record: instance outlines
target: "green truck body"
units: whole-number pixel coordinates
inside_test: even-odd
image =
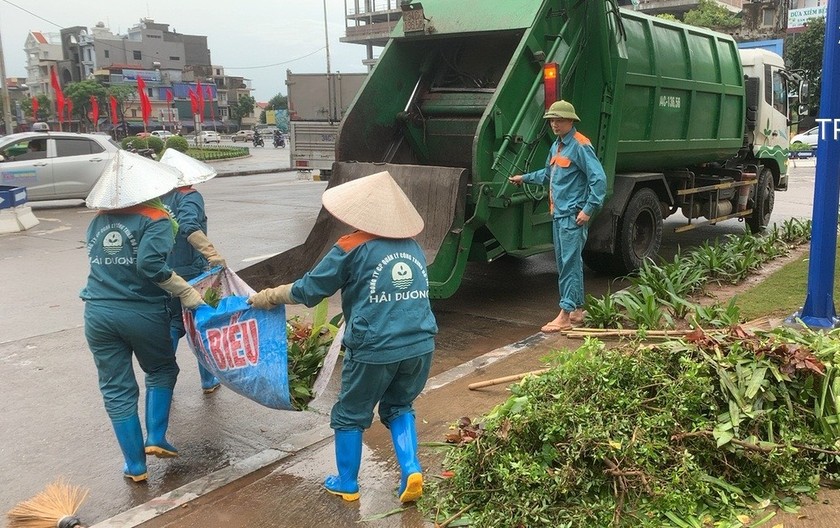
[[[425,0],[403,6],[403,17],[347,113],[339,131],[331,186],[381,170],[390,170],[427,221],[421,240],[430,262],[429,272],[432,297],[448,297],[458,289],[468,260],[491,261],[505,254],[524,257],[553,248],[547,189],[528,185],[521,188],[508,184],[508,177],[544,167],[553,136],[543,117],[546,106],[560,97],[573,103],[581,120],[577,129],[591,140],[608,176],[608,200],[594,220],[583,259],[592,269],[626,274],[658,252],[665,216],[681,211],[688,219],[684,229],[737,217],[745,219],[752,229],[761,229],[768,222],[775,191],[787,188],[786,108],[775,105],[774,83],[780,75],[782,91],[789,77],[779,56],[750,52],[754,78],[747,77],[737,45],[729,36],[624,10],[608,0],[507,0],[499,3],[482,0]],[[305,245],[249,268],[246,274],[256,284],[274,284],[300,276],[343,232],[323,211]],[[554,67],[558,83],[543,78]]]

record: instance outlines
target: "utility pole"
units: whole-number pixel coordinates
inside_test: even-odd
[[[2,36],[0,36],[0,81],[2,81],[3,114],[5,126],[5,134],[10,134],[14,132],[14,128],[11,115],[9,93],[5,67],[5,63],[2,45]]]
[[[327,5],[326,0],[323,1],[324,13],[325,36],[326,42],[326,63],[327,75],[331,74],[330,65],[329,37],[328,34],[327,11]]]

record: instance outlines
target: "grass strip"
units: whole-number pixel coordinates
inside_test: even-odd
[[[771,274],[759,284],[742,293],[735,296],[736,304],[740,309],[741,317],[747,321],[761,316],[784,317],[791,315],[800,309],[805,301],[807,290],[809,259],[809,253],[805,253],[802,257],[785,265]],[[835,301],[840,295],[840,282],[835,280],[834,295]],[[835,265],[835,278],[840,276],[840,260],[836,260]]]

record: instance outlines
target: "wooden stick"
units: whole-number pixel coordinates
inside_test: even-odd
[[[551,369],[541,369],[539,370],[513,375],[502,377],[474,383],[468,385],[468,390],[475,390],[481,388],[520,380],[529,375],[539,375],[547,372]]]

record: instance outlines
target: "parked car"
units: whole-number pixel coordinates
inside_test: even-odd
[[[66,132],[26,132],[0,137],[0,170],[3,176],[3,184],[26,187],[29,201],[60,199],[84,199],[88,194],[109,162],[120,148],[109,136],[98,134],[85,134]]]
[[[195,137],[195,143],[197,144],[214,143],[219,144],[221,140],[220,136],[217,132],[213,131],[203,131]]]
[[[806,144],[812,147],[812,148],[817,146],[819,131],[819,127],[815,127],[803,133],[796,134],[791,138],[790,145],[793,146],[797,144],[797,143]]]
[[[233,142],[243,141],[244,142],[250,142],[253,140],[254,132],[253,130],[239,130],[230,137]]]
[[[174,135],[172,132],[165,130],[156,130],[151,132],[151,135],[159,138],[165,141],[165,140]]]

